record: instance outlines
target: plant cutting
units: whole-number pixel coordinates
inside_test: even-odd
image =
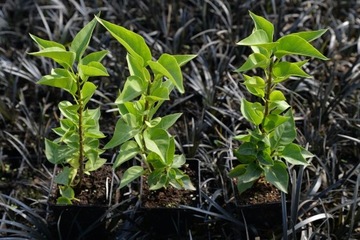
[[[166,187],[170,185],[178,189],[184,189],[195,190],[189,176],[180,169],[186,162],[185,156],[181,154],[176,154],[175,145],[175,138],[167,131],[181,115],[181,113],[170,114],[165,116],[157,116],[157,111],[165,101],[170,100],[170,93],[176,88],[180,93],[184,93],[183,79],[181,67],[195,57],[195,55],[172,55],[164,53],[155,61],[150,50],[142,36],[125,28],[96,17],[96,18],[107,30],[127,51],[126,58],[130,74],[124,84],[123,88],[115,102],[118,107],[120,117],[116,124],[114,134],[109,142],[105,145],[105,149],[120,147],[119,153],[114,163],[115,169],[125,162],[136,157],[140,157],[141,164],[132,166],[125,171],[121,180],[120,188],[122,188],[141,176],[146,176],[151,191]]]
[[[107,69],[99,62],[104,58],[108,51],[99,51],[84,55],[89,43],[97,21],[94,19],[87,24],[76,34],[68,49],[63,45],[54,41],[45,40],[33,35],[29,35],[38,44],[40,51],[30,53],[31,55],[50,58],[56,62],[58,66],[52,70],[50,74],[42,77],[38,82],[40,84],[59,88],[69,93],[72,98],[73,102],[65,100],[58,103],[58,107],[63,117],[60,121],[60,126],[53,129],[58,138],[53,140],[45,139],[45,154],[49,162],[62,166],[61,171],[55,176],[54,181],[59,187],[60,196],[57,200],[57,204],[72,204],[76,199],[76,191],[82,186],[84,175],[96,170],[102,166],[107,160],[99,156],[105,151],[99,148],[99,139],[104,138],[104,134],[100,130],[99,124],[100,112],[100,108],[92,109],[87,108],[87,104],[97,88],[93,83],[89,81],[90,77],[108,76]]]
[[[282,83],[291,77],[307,78],[311,77],[301,68],[307,63],[308,59],[297,61],[291,56],[298,56],[326,60],[328,59],[309,43],[324,34],[327,30],[308,31],[293,33],[284,36],[274,41],[274,25],[263,17],[249,12],[255,26],[253,31],[249,36],[237,43],[238,45],[251,47],[252,52],[241,67],[236,71],[243,73],[251,70],[255,75],[242,74],[244,78],[244,84],[249,93],[259,100],[252,102],[244,98],[241,102],[241,112],[244,117],[252,126],[246,134],[235,136],[234,139],[241,142],[240,146],[233,152],[239,162],[229,173],[230,177],[237,178],[237,186],[240,194],[252,187],[257,180],[263,177],[281,191],[287,194],[289,177],[286,164],[301,165],[308,165],[307,159],[314,155],[295,142],[297,134],[293,114],[293,110],[287,101],[283,93],[278,87]]]

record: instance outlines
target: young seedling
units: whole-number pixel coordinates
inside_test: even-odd
[[[53,69],[50,74],[42,77],[37,83],[59,88],[69,92],[73,99],[73,102],[67,101],[61,101],[58,105],[60,111],[63,117],[60,121],[60,126],[52,130],[60,137],[53,140],[45,139],[45,153],[48,160],[54,164],[58,164],[63,166],[61,172],[54,178],[54,182],[58,184],[61,196],[57,200],[57,204],[72,204],[72,200],[76,200],[74,188],[80,188],[84,175],[101,167],[107,161],[99,156],[104,151],[99,148],[99,139],[105,137],[99,127],[100,109],[89,109],[85,107],[96,90],[96,86],[92,83],[88,81],[89,77],[104,76],[108,76],[107,69],[99,62],[104,58],[108,51],[102,51],[94,52],[84,56],[97,21],[94,19],[81,29],[77,34],[72,41],[68,50],[62,44],[52,41],[42,39],[33,35],[29,35],[38,45],[41,51],[30,53],[31,55],[43,57],[47,57],[55,61],[59,66]]]
[[[243,98],[241,102],[241,112],[245,119],[250,122],[253,128],[248,130],[248,134],[237,136],[233,138],[243,143],[233,152],[240,164],[230,171],[229,176],[238,178],[238,189],[240,194],[252,186],[260,177],[264,176],[266,180],[283,192],[287,193],[289,176],[286,163],[297,165],[307,165],[308,163],[306,159],[312,157],[312,154],[294,142],[296,138],[296,130],[292,108],[287,102],[285,96],[276,86],[291,77],[311,77],[300,68],[309,60],[293,62],[287,56],[299,55],[305,57],[327,60],[328,59],[309,43],[324,34],[327,30],[308,31],[289,34],[282,37],[276,41],[273,40],[274,30],[273,24],[262,17],[250,12],[255,28],[249,36],[236,44],[251,47],[253,53],[249,55],[246,61],[237,71],[242,72],[257,69],[256,73],[262,73],[262,75],[249,75],[243,74],[244,84],[249,92],[260,100],[253,103]]]
[[[149,48],[142,36],[135,33],[122,27],[101,19],[97,17],[97,19],[107,30],[127,51],[126,57],[130,75],[125,82],[122,90],[115,103],[118,107],[120,117],[116,125],[114,134],[111,140],[105,146],[106,149],[120,146],[120,150],[114,164],[115,168],[127,161],[137,156],[141,157],[141,165],[132,166],[125,171],[121,181],[120,188],[124,187],[137,178],[143,175],[148,175],[148,183],[151,190],[167,187],[169,184],[178,189],[194,189],[189,177],[180,169],[186,162],[184,155],[179,155],[175,153],[175,141],[174,136],[170,135],[168,130],[176,121],[181,115],[180,113],[172,114],[161,117],[156,115],[157,111],[164,101],[170,100],[170,94],[175,87],[180,93],[184,93],[183,78],[180,67],[195,57],[195,55],[178,55],[162,54],[157,61],[154,61]]]

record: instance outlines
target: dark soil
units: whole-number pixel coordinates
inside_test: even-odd
[[[239,197],[239,203],[242,205],[249,205],[258,204],[269,203],[280,202],[281,198],[280,192],[278,189],[268,182],[262,177],[257,181],[254,184],[251,188],[242,193]]]
[[[143,177],[142,192],[141,199],[143,207],[148,208],[157,208],[161,207],[174,208],[179,207],[179,205],[195,206],[199,199],[199,195],[198,190],[196,191],[177,189],[171,186],[165,189],[164,188],[150,192],[146,176]],[[199,179],[198,172],[196,171],[194,166],[187,166],[182,170],[187,174],[188,174],[194,186],[197,187]],[[198,169],[198,163],[196,163],[197,167]]]
[[[104,165],[104,166],[93,172],[89,175],[84,175],[84,177],[82,185],[75,195],[75,197],[80,201],[73,201],[73,205],[106,205],[109,201],[106,197],[106,182],[108,178],[109,188],[110,191],[112,176],[112,167],[109,165]],[[60,195],[57,185],[53,185],[52,193],[49,199],[49,202],[55,204],[57,199]]]

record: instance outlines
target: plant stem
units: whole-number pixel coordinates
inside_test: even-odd
[[[269,114],[269,105],[270,101],[269,100],[271,92],[272,86],[272,73],[273,61],[271,61],[268,69],[266,74],[267,76],[265,96],[264,97],[265,102],[264,117],[262,122],[262,126],[264,126],[265,120],[266,118]],[[264,132],[264,128],[262,128],[262,132]]]
[[[79,77],[77,80],[77,99],[78,97],[77,102],[79,106],[78,113],[78,125],[79,145],[79,159],[78,157],[79,165],[79,180],[77,184],[77,187],[81,187],[84,174],[84,151],[83,146],[84,148],[83,129],[83,102],[81,92],[81,85]]]

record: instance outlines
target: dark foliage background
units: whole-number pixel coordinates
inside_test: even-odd
[[[201,163],[202,177],[203,205],[198,209],[200,225],[196,228],[187,230],[186,238],[208,238],[245,239],[260,235],[263,239],[285,237],[281,229],[242,225],[245,219],[233,213],[237,205],[234,199],[234,187],[227,176],[233,160],[232,150],[239,144],[232,141],[232,137],[243,132],[249,127],[240,113],[239,104],[241,98],[250,97],[241,83],[242,79],[234,70],[243,63],[249,49],[234,44],[251,33],[253,27],[248,11],[264,16],[276,25],[276,36],[298,31],[327,28],[328,32],[313,44],[331,60],[325,62],[315,60],[306,65],[306,71],[314,77],[310,79],[290,79],[282,87],[295,110],[298,129],[298,142],[306,146],[315,156],[307,169],[300,169],[289,166],[293,196],[299,196],[298,201],[293,200],[290,208],[288,232],[290,238],[292,232],[297,232],[297,239],[360,239],[360,196],[358,192],[360,183],[359,165],[360,159],[360,75],[360,2],[356,0],[242,0],[225,1],[217,0],[141,0],[137,1],[125,0],[60,1],[56,0],[1,0],[0,8],[0,191],[8,197],[0,197],[0,229],[17,229],[29,231],[25,226],[34,226],[38,229],[46,215],[44,206],[52,173],[52,166],[45,161],[43,151],[43,138],[51,136],[51,128],[56,126],[60,116],[56,105],[59,99],[68,98],[67,94],[59,90],[37,85],[36,81],[44,74],[49,73],[54,63],[44,59],[36,59],[26,54],[37,49],[29,37],[29,33],[65,44],[96,14],[101,12],[102,18],[130,29],[142,35],[150,46],[155,57],[164,52],[175,54],[198,54],[197,58],[184,68],[186,94],[174,93],[171,101],[162,107],[160,115],[181,111],[183,115],[172,130],[176,135],[179,149],[190,159],[198,159]],[[102,107],[102,130],[110,137],[114,128],[116,117],[112,104],[124,82],[128,72],[125,62],[125,50],[99,26],[90,45],[93,50],[108,49],[110,53],[105,62],[111,77],[92,80],[99,86],[91,105]],[[16,205],[28,216],[39,214],[34,221],[19,219],[22,214],[11,212],[11,204]],[[127,239],[146,238],[147,234],[137,230],[128,231]],[[121,239],[121,225],[111,229],[114,238]],[[23,228],[5,221],[10,219],[20,224]]]

